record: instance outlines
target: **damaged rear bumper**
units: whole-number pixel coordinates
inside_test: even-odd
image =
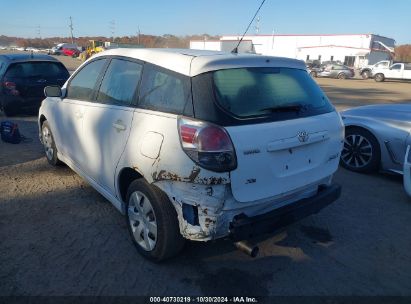
[[[300,220],[312,214],[318,213],[322,209],[330,204],[339,198],[341,193],[341,186],[333,183],[332,185],[319,187],[318,193],[314,196],[302,199],[274,210],[267,213],[251,217],[249,217],[244,214],[236,215],[230,225],[230,238],[236,241],[248,239],[258,235],[273,232],[278,229]]]

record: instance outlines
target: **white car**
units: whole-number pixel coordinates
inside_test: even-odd
[[[332,183],[332,177],[338,166],[344,135],[342,120],[323,92],[307,73],[303,62],[292,59],[206,51],[159,49],[113,49],[96,55],[79,67],[62,88],[49,86],[45,90],[46,97],[39,111],[40,136],[49,162],[53,165],[64,162],[85,179],[125,215],[132,239],[139,252],[147,258],[158,261],[173,256],[181,250],[185,240],[206,241],[222,238],[230,238],[234,241],[246,240],[256,235],[269,232],[317,212],[337,199],[341,191],[340,186]]]

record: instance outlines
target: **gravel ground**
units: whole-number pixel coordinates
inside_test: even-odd
[[[54,168],[48,165],[37,137],[36,121],[35,117],[18,117],[12,119],[20,124],[21,133],[32,140],[16,145],[0,142],[0,295],[221,295],[250,296],[279,295],[283,296],[314,295],[411,295],[411,224],[411,201],[403,192],[401,177],[383,174],[367,175],[356,174],[340,169],[334,179],[343,186],[342,198],[316,215],[312,216],[268,238],[258,240],[261,255],[254,260],[235,249],[229,242],[221,241],[210,243],[188,243],[181,255],[161,265],[150,263],[138,255],[129,238],[124,218],[112,205],[67,167]],[[337,80],[319,79],[320,83],[336,106],[350,106],[349,101],[356,98],[346,97],[348,89],[359,99],[355,105],[372,102],[373,81],[352,80],[343,82]],[[393,103],[410,100],[410,84],[383,83],[381,88],[388,92],[395,90],[396,94],[376,94],[378,103],[389,95]],[[361,95],[360,85],[371,92]]]

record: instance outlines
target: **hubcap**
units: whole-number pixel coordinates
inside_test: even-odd
[[[53,157],[54,150],[53,148],[53,144],[52,146],[53,140],[49,128],[45,126],[44,128],[43,126],[42,136],[44,149],[45,149],[46,156],[50,161]]]
[[[358,169],[364,167],[369,164],[372,158],[372,146],[368,139],[360,135],[352,134],[345,137],[344,145],[341,156],[341,160],[349,167]]]
[[[153,250],[156,244],[157,238],[157,224],[155,214],[152,206],[149,200],[143,193],[139,191],[134,191],[130,197],[128,209],[128,213],[129,223],[135,240],[144,250],[149,251]]]

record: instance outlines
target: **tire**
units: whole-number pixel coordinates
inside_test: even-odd
[[[361,74],[362,79],[363,79],[365,80],[370,78],[370,71],[363,71]]]
[[[374,80],[377,82],[383,82],[385,79],[384,74],[380,73],[379,73],[375,75]]]
[[[53,166],[57,166],[62,164],[62,162],[58,159],[57,154],[57,150],[52,132],[50,127],[47,121],[44,121],[42,125],[41,130],[42,141],[46,156],[48,162]]]
[[[341,154],[340,163],[343,167],[351,171],[363,173],[372,173],[378,171],[380,165],[381,155],[380,147],[378,141],[372,133],[362,128],[354,127],[346,128],[344,146]]]
[[[155,186],[150,185],[143,179],[139,179],[132,182],[127,191],[126,204],[126,222],[132,240],[139,253],[146,258],[155,262],[160,262],[176,255],[182,250],[185,241],[180,233],[178,220],[176,211],[171,203],[165,193]]]
[[[348,77],[347,76],[345,73],[342,73],[338,74],[337,78],[340,79],[344,80]]]
[[[3,107],[3,111],[5,115],[5,116],[9,117],[14,116],[17,114],[17,111],[9,107]]]

